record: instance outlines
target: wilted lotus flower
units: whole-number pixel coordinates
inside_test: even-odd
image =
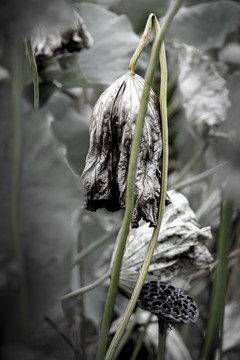
[[[131,148],[137,116],[139,111],[141,97],[144,84],[144,80],[139,76],[128,71],[126,74],[114,82],[101,96],[94,107],[90,122],[90,146],[87,157],[84,171],[81,179],[85,194],[85,200],[84,207],[88,210],[95,211],[100,208],[105,208],[109,211],[116,211],[120,209],[125,209],[126,193],[126,184],[128,167]],[[138,227],[138,222],[142,218],[152,226],[156,226],[157,222],[157,215],[160,196],[160,188],[161,174],[159,168],[159,162],[162,150],[159,101],[153,91],[151,90],[146,114],[140,151],[137,165],[135,191],[135,203],[132,223],[132,227]]]
[[[189,205],[188,201],[185,196],[176,191],[169,191],[168,193],[171,199],[171,203],[165,210],[159,235],[158,240],[147,275],[146,281],[154,280],[169,281],[175,286],[185,289],[189,288],[189,282],[193,274],[199,270],[205,268],[209,268],[213,259],[205,244],[212,238],[210,227],[206,227],[202,228],[197,224],[195,215]],[[134,229],[130,230],[122,263],[119,284],[120,289],[130,296],[136,284],[140,270],[144,261],[153,229],[149,228],[146,223],[141,223],[138,229]]]

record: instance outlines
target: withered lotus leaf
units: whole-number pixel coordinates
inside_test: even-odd
[[[128,72],[117,80],[103,92],[94,107],[90,121],[90,145],[83,174],[81,180],[85,195],[84,207],[88,210],[95,211],[100,208],[105,208],[109,211],[116,211],[120,209],[125,209],[126,193],[126,183],[131,147],[144,84],[144,80],[139,75]],[[135,188],[135,198],[132,227],[138,227],[138,223],[141,218],[150,223],[150,226],[156,226],[160,192],[161,175],[159,165],[162,149],[160,114],[159,102],[153,90],[151,90],[146,114],[137,166]]]

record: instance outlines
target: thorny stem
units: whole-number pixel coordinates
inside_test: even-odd
[[[165,360],[166,344],[167,329],[168,325],[160,319],[158,319],[158,345],[157,360]]]
[[[167,13],[161,31],[159,31],[155,39],[150,58],[149,66],[146,73],[144,87],[140,105],[140,109],[137,120],[137,125],[141,119],[142,127],[146,111],[149,93],[153,78],[154,73],[157,65],[159,53],[161,48],[160,58],[161,72],[161,85],[160,104],[162,124],[163,151],[162,173],[160,207],[159,208],[158,223],[153,233],[149,246],[147,254],[136,285],[122,320],[117,330],[104,360],[108,360],[112,359],[115,351],[121,338],[135,306],[145,279],[150,264],[157,240],[161,224],[164,208],[166,195],[167,185],[168,161],[168,136],[167,113],[167,71],[165,53],[163,41],[164,36],[174,16],[180,7],[183,0],[177,0]],[[154,26],[156,26],[156,19]]]
[[[213,292],[211,302],[211,307],[208,325],[207,328],[205,345],[203,357],[204,360],[214,359],[216,349],[219,344],[219,331],[221,326],[221,322],[223,318],[225,304],[227,284],[228,266],[228,257],[231,241],[231,229],[233,209],[233,205],[231,201],[227,200],[222,203],[221,220],[220,229],[218,241],[218,265],[215,276],[213,287]]]
[[[27,41],[27,46],[30,59],[31,63],[33,79],[34,93],[34,107],[37,111],[39,108],[39,83],[38,70],[35,58],[32,47],[31,41],[29,38]]]
[[[14,130],[13,153],[12,181],[11,186],[11,227],[15,258],[20,270],[21,276],[21,288],[19,292],[20,327],[20,333],[23,340],[26,336],[27,330],[27,295],[26,284],[25,265],[22,244],[20,236],[19,221],[19,207],[20,187],[21,167],[23,134],[22,133],[22,104],[21,104],[23,85],[23,57],[24,51],[23,44],[17,40],[14,40],[12,44],[12,87],[13,109],[13,119],[14,123],[13,126]]]
[[[119,231],[122,225],[122,221],[120,224],[118,224],[115,226],[108,232],[102,236],[96,241],[92,243],[88,246],[84,248],[81,252],[78,253],[73,261],[72,266],[73,267],[77,265],[79,263],[91,253],[106,242],[114,235]]]
[[[63,302],[67,300],[72,299],[78,296],[95,288],[105,281],[110,275],[110,271],[107,272],[107,273],[100,278],[95,281],[92,283],[74,291],[63,296],[60,300]]]

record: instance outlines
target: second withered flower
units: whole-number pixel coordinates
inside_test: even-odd
[[[96,103],[90,119],[90,145],[83,174],[81,180],[85,194],[85,201],[84,206],[87,210],[94,211],[102,207],[112,212],[121,209],[125,209],[127,174],[132,142],[144,84],[144,80],[138,75],[129,71],[105,90]],[[159,165],[162,149],[160,114],[160,108],[158,98],[151,89],[146,114],[136,172],[135,197],[132,227],[138,227],[138,223],[141,218],[150,223],[150,226],[156,226],[158,209],[160,198],[160,188],[161,176]]]

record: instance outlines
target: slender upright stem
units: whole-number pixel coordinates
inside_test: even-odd
[[[20,187],[21,170],[23,133],[22,132],[22,102],[23,80],[23,70],[24,48],[23,44],[17,40],[13,40],[12,47],[12,87],[13,109],[13,127],[14,131],[13,138],[13,155],[11,193],[11,227],[14,251],[15,258],[20,269],[21,277],[21,288],[19,294],[20,325],[20,336],[23,340],[26,336],[27,330],[27,292],[26,287],[25,264],[19,226],[19,209]]]
[[[167,324],[159,319],[158,320],[158,345],[157,356],[157,360],[165,360],[166,346],[167,327]]]
[[[142,287],[150,264],[157,240],[161,224],[164,208],[166,195],[167,185],[168,159],[168,135],[167,112],[167,93],[166,89],[167,85],[167,71],[165,53],[163,41],[164,36],[175,14],[181,5],[182,0],[177,0],[174,5],[170,9],[167,14],[161,30],[157,35],[154,42],[150,58],[149,66],[146,73],[144,87],[140,105],[140,109],[138,117],[143,120],[146,112],[148,98],[155,70],[157,65],[160,49],[161,49],[160,59],[161,71],[161,86],[160,105],[162,122],[163,152],[162,177],[161,186],[161,195],[158,219],[158,223],[153,233],[149,246],[147,254],[136,285],[122,320],[117,330],[104,360],[109,360],[113,358],[114,352],[117,347],[133,311],[140,293]],[[154,26],[157,28],[156,22]]]
[[[27,41],[27,46],[31,64],[32,70],[33,79],[34,93],[34,107],[35,109],[39,109],[39,83],[38,70],[35,58],[32,47],[31,41],[29,38]]]
[[[231,229],[233,209],[233,205],[231,201],[227,200],[222,203],[221,220],[218,242],[217,246],[218,258],[218,264],[215,275],[213,287],[213,292],[211,302],[211,306],[208,325],[207,328],[203,359],[206,360],[215,359],[215,352],[219,344],[219,332],[224,312],[227,285],[228,265],[228,256],[230,248],[231,240]]]
[[[127,180],[126,199],[126,208],[124,216],[123,223],[112,268],[111,281],[106,301],[102,324],[97,355],[97,360],[103,360],[107,346],[108,334],[116,295],[118,286],[120,271],[128,233],[132,218],[132,214],[134,206],[135,175],[136,171],[138,155],[140,147],[145,116],[147,109],[149,95],[154,73],[157,65],[159,53],[165,33],[174,15],[177,11],[183,1],[177,0],[173,7],[171,8],[166,17],[164,22],[162,31],[159,33],[154,42],[149,65],[145,78],[145,82],[141,99],[139,113],[137,118],[129,164]],[[122,335],[136,302],[141,289],[140,287],[144,280],[142,277],[136,291],[134,299],[130,301],[132,310],[128,310],[128,313],[124,320],[124,326],[119,326]],[[115,349],[118,344],[121,337],[118,336],[117,341],[113,342],[105,359],[112,359]],[[166,184],[163,185],[161,193],[161,201],[164,205],[165,201],[166,191],[164,192],[164,186],[166,190]],[[148,267],[151,260],[148,256]],[[152,251],[153,254],[154,247]]]
[[[105,356],[111,319],[118,287],[121,266],[128,234],[131,222],[134,205],[135,178],[138,156],[142,137],[142,133],[144,122],[153,75],[157,62],[156,63],[153,72],[151,73],[151,77],[144,87],[140,104],[139,113],[136,122],[136,124],[130,157],[127,177],[126,200],[126,207],[122,226],[118,241],[117,247],[112,267],[111,280],[106,301],[101,329],[97,354],[97,360],[102,360]],[[148,20],[144,37],[138,51],[134,55],[129,66],[130,71],[134,72],[135,65],[137,60],[149,34],[149,26],[152,21],[152,16],[150,15]]]
[[[148,327],[151,322],[152,316],[152,314],[150,314],[147,320],[144,325],[144,327],[137,340],[134,350],[130,359],[131,360],[136,360],[140,350],[141,350],[142,345],[146,335]]]

